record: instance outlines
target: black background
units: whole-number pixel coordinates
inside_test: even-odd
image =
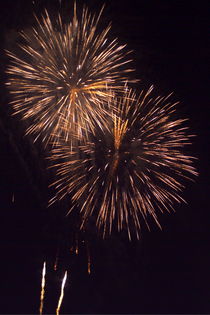
[[[183,196],[189,203],[176,206],[176,213],[159,215],[163,231],[151,224],[151,232],[144,230],[140,241],[130,243],[121,235],[115,235],[105,241],[91,237],[92,272],[90,276],[86,272],[86,255],[82,245],[79,257],[70,264],[68,259],[60,257],[60,271],[53,273],[51,264],[56,253],[57,235],[61,235],[61,244],[65,237],[60,230],[63,226],[59,220],[59,215],[52,216],[46,206],[49,192],[47,187],[48,181],[45,169],[44,153],[38,145],[34,146],[29,138],[23,137],[24,128],[17,117],[11,117],[8,93],[4,85],[6,79],[5,70],[8,62],[3,49],[14,49],[18,37],[17,32],[33,25],[33,10],[39,14],[45,6],[53,13],[59,6],[59,1],[29,0],[7,0],[0,3],[1,57],[0,157],[0,165],[1,267],[0,282],[1,286],[0,313],[38,313],[42,263],[48,253],[48,272],[45,310],[48,314],[54,312],[64,269],[68,269],[69,274],[62,309],[64,313],[184,313],[210,313],[210,271],[209,195],[210,191],[209,174],[209,138],[208,69],[208,2],[143,0],[84,1],[94,11],[99,9],[104,1],[106,5],[102,20],[105,25],[111,20],[112,24],[111,36],[117,36],[121,44],[127,43],[129,49],[133,50],[134,66],[136,70],[135,76],[140,79],[139,89],[153,83],[159,91],[164,94],[174,91],[175,99],[181,100],[178,108],[181,117],[190,117],[188,124],[192,133],[197,135],[191,148],[192,154],[198,158],[196,165],[199,175],[195,183],[187,183]]]

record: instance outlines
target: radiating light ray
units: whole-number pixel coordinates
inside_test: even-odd
[[[170,103],[169,97],[154,96],[153,87],[150,87],[148,91],[142,91],[138,97],[132,90],[125,88],[124,94],[113,99],[117,112],[112,112],[112,119],[108,119],[109,128],[102,132],[98,130],[96,135],[92,135],[89,141],[84,143],[80,141],[76,147],[70,142],[62,141],[53,148],[51,159],[56,170],[56,179],[53,184],[57,191],[53,201],[59,200],[69,194],[73,204],[68,212],[73,211],[77,207],[81,214],[81,227],[85,227],[91,217],[95,218],[98,229],[102,231],[104,236],[111,233],[114,223],[119,231],[126,227],[130,239],[135,233],[138,239],[143,220],[148,225],[148,216],[152,217],[156,223],[160,227],[157,214],[159,208],[160,212],[173,210],[175,202],[182,202],[181,192],[184,188],[183,179],[190,179],[198,174],[193,166],[193,157],[184,152],[192,137],[187,134],[187,127],[183,126],[186,120],[176,118],[176,103]]]
[[[45,285],[46,269],[46,263],[45,261],[43,265],[42,276],[41,288],[40,303],[40,310],[39,308],[40,315],[44,314],[43,313],[44,296],[45,294]]]
[[[9,78],[7,84],[13,97],[12,105],[15,114],[21,113],[22,119],[30,120],[30,125],[25,133],[34,135],[35,140],[42,135],[43,141],[56,141],[61,134],[68,141],[70,131],[81,137],[87,136],[89,131],[94,132],[96,124],[103,129],[107,127],[107,116],[110,116],[110,103],[107,99],[112,98],[114,91],[121,90],[128,77],[127,73],[133,70],[126,65],[132,60],[127,58],[128,53],[125,49],[125,45],[118,45],[117,39],[109,40],[110,25],[104,29],[98,28],[103,7],[97,16],[90,14],[85,6],[79,15],[75,1],[73,18],[70,22],[65,24],[60,15],[54,21],[46,10],[41,19],[36,18],[37,26],[28,33],[20,33],[26,44],[20,46],[26,55],[19,57],[11,52],[6,52],[11,59],[11,64],[7,71]]]
[[[63,301],[64,293],[65,284],[67,279],[67,271],[66,271],[63,278],[61,288],[61,293],[59,298],[58,305],[56,311],[56,315],[59,315],[62,302]]]

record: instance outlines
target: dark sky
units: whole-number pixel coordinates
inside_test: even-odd
[[[61,281],[61,274],[67,267],[69,275],[63,306],[63,313],[95,313],[175,314],[210,313],[210,242],[209,223],[210,216],[209,197],[210,190],[209,155],[209,142],[208,63],[208,2],[143,0],[84,1],[93,10],[98,9],[104,1],[106,5],[102,22],[112,21],[112,36],[117,36],[121,44],[127,43],[129,49],[134,50],[133,54],[136,76],[141,80],[139,88],[153,84],[163,95],[173,91],[176,99],[180,100],[179,110],[181,117],[188,117],[191,133],[196,134],[190,152],[199,159],[196,164],[199,175],[195,183],[186,183],[186,188],[183,194],[188,203],[176,206],[176,213],[159,215],[162,231],[151,224],[151,232],[144,230],[140,241],[129,243],[123,235],[114,235],[104,242],[94,234],[89,235],[93,271],[89,277],[86,271],[86,254],[82,244],[79,256],[68,259],[65,253],[68,226],[59,218],[59,206],[52,211],[46,209],[46,204],[50,193],[48,189],[48,174],[45,170],[44,152],[39,145],[33,146],[31,139],[23,137],[24,129],[21,122],[15,117],[11,117],[11,111],[8,104],[10,97],[4,85],[6,79],[5,70],[8,62],[3,49],[12,49],[16,46],[17,32],[30,26],[33,21],[33,11],[40,13],[45,6],[54,13],[60,1],[28,0],[7,0],[0,3],[1,58],[0,125],[0,203],[1,227],[0,232],[1,274],[0,279],[1,287],[0,312],[6,314],[14,313],[21,314],[37,313],[39,306],[39,293],[43,259],[48,259],[48,276],[45,309],[47,313],[54,313]],[[51,271],[52,262],[56,256],[57,244],[61,247],[60,268],[56,274]]]

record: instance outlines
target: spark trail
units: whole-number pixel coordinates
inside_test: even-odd
[[[43,313],[43,305],[44,301],[45,289],[45,285],[46,269],[46,263],[45,261],[43,265],[42,276],[41,288],[40,303],[40,310],[39,308],[40,315],[44,314]]]
[[[67,271],[66,271],[63,278],[61,288],[61,293],[59,298],[58,305],[56,311],[56,315],[59,315],[62,302],[63,301],[64,293],[65,284],[67,279]]]

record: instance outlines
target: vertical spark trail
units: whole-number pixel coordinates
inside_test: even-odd
[[[60,309],[64,295],[64,289],[67,277],[67,270],[64,275],[64,276],[61,287],[61,292],[60,297],[58,303],[58,305],[56,311],[56,315],[59,315]]]
[[[45,284],[46,268],[46,263],[45,261],[43,265],[42,276],[41,288],[40,303],[40,315],[42,315],[43,311],[44,296],[45,292]]]

